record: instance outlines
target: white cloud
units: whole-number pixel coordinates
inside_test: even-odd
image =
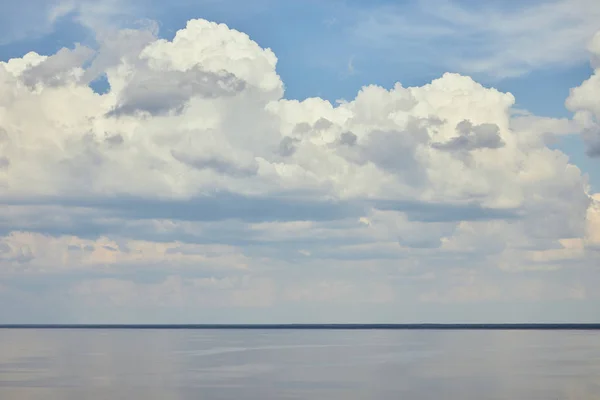
[[[528,137],[531,141],[536,142],[544,141],[551,144],[558,136],[576,134],[580,133],[579,127],[577,123],[571,119],[565,118],[540,117],[525,111],[516,111],[511,120],[511,128],[516,131],[520,132],[520,135]]]
[[[405,88],[399,84],[390,91],[374,86],[364,88],[353,101],[335,107],[319,98],[301,102],[281,100],[283,85],[275,71],[276,58],[270,50],[263,50],[244,34],[204,21],[192,21],[170,42],[160,39],[146,45],[120,48],[131,53],[117,58],[101,52],[98,56],[105,69],[112,90],[100,96],[86,86],[86,72],[77,64],[58,62],[56,56],[35,61],[38,65],[22,70],[24,61],[12,60],[4,66],[5,113],[2,122],[6,163],[2,180],[9,196],[49,195],[71,196],[128,194],[146,197],[165,192],[185,197],[221,190],[245,194],[264,194],[280,191],[317,191],[322,196],[346,199],[372,197],[451,203],[477,202],[485,207],[522,207],[528,200],[522,180],[556,183],[554,174],[567,168],[566,161],[551,155],[546,148],[520,142],[519,136],[510,130],[510,108],[514,101],[513,96],[483,87],[467,77],[448,74],[423,87]],[[488,126],[497,145],[481,145],[476,133]],[[277,149],[288,139],[290,148],[283,153]],[[354,141],[346,143],[343,135],[353,135]],[[536,164],[527,164],[532,157],[538,160]],[[70,52],[61,51],[61,61]],[[517,175],[516,165],[525,166]],[[63,65],[60,75],[53,71]]]
[[[587,233],[586,237],[589,243],[593,245],[600,246],[600,193],[593,196],[594,201],[588,210],[587,219]]]
[[[111,273],[116,276],[84,279],[70,293],[93,302],[107,294],[117,304],[141,304],[157,296],[176,306],[214,301],[228,308],[252,304],[265,308],[282,299],[293,303],[303,301],[381,303],[418,299],[425,288],[440,280],[440,264],[497,272],[559,269],[572,262],[593,264],[598,237],[597,204],[589,194],[586,180],[565,154],[545,146],[546,130],[567,133],[573,123],[515,115],[513,95],[482,86],[469,77],[448,73],[421,87],[364,87],[353,100],[334,105],[317,97],[300,102],[284,99],[284,85],[276,71],[277,57],[242,33],[209,21],[193,20],[170,41],[155,38],[153,30],[128,30],[101,35],[97,53],[81,47],[46,56],[32,54],[0,64],[0,197],[5,208],[0,209],[0,266],[13,278],[26,270],[36,274]],[[504,300],[486,276],[449,295],[462,301]],[[175,271],[161,283],[140,283],[123,275],[125,270],[151,268]],[[574,92],[570,104],[586,115],[593,115],[596,98],[586,84]],[[105,74],[111,88],[104,94],[94,93],[88,83]],[[402,291],[386,282],[387,277],[411,282],[414,288]],[[433,302],[450,298],[439,288],[421,299]],[[226,285],[239,278],[242,270],[255,285],[241,282],[237,290]],[[229,293],[215,297],[200,295],[209,286]],[[189,277],[180,270],[190,274],[218,270],[218,276]]]
[[[301,102],[281,100],[283,85],[275,71],[276,59],[271,51],[262,49],[245,35],[205,21],[193,21],[170,42],[163,40],[138,40],[127,31],[118,37],[135,40],[136,46],[102,46],[91,69],[104,68],[112,89],[102,96],[92,92],[80,61],[73,64],[57,60],[79,60],[67,49],[47,59],[34,54],[4,64],[4,90],[6,94],[2,122],[5,163],[2,180],[7,196],[53,195],[73,197],[91,195],[133,195],[152,198],[164,192],[185,197],[221,190],[246,194],[269,194],[276,190],[317,191],[322,196],[346,199],[372,197],[453,204],[475,201],[487,208],[525,207],[537,193],[526,193],[530,183],[557,185],[556,178],[580,183],[583,197],[584,183],[577,170],[539,144],[525,143],[511,128],[512,95],[485,88],[466,77],[448,74],[424,87],[405,88],[400,85],[389,91],[375,86],[365,87],[353,101],[336,106],[316,98]],[[497,145],[477,145],[470,137],[489,126]],[[277,150],[287,139],[290,147],[284,154]],[[565,176],[564,169],[574,171]]]
[[[597,58],[600,57],[600,31],[594,37],[588,48],[595,58],[593,62],[595,69],[593,75],[579,86],[572,89],[570,95],[566,101],[567,108],[575,113],[574,119],[582,130],[582,136],[588,147],[587,150],[588,155],[592,157],[600,157],[600,96],[597,95],[600,93],[600,65],[598,65]]]

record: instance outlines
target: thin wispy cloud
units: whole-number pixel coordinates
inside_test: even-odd
[[[496,79],[522,75],[537,69],[571,65],[585,62],[589,56],[585,50],[586,45],[600,27],[600,3],[593,0],[569,0],[518,2],[509,4],[496,2],[477,4],[448,0],[422,0],[406,5],[384,5],[364,13],[365,17],[355,25],[354,32],[356,36],[375,45],[400,50],[408,47],[420,54],[390,53],[390,57],[413,58],[424,54],[451,69],[473,74],[483,74]]]

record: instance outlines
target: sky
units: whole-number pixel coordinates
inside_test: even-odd
[[[30,6],[0,1],[0,323],[265,323],[596,322],[600,321],[600,67],[600,3],[594,0],[547,0],[520,2],[457,0],[335,0],[175,1],[169,4],[155,0],[25,0]]]

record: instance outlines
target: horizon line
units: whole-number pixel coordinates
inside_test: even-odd
[[[183,329],[194,330],[319,330],[600,330],[600,323],[416,323],[400,324],[388,323],[370,324],[348,323],[316,324],[306,323],[289,323],[285,324],[0,324],[0,329],[104,329],[123,330],[128,329],[151,330],[179,330]]]

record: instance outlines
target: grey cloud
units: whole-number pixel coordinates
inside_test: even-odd
[[[248,165],[237,165],[233,162],[224,159],[217,156],[194,156],[186,154],[174,150],[170,152],[175,159],[193,168],[201,170],[205,169],[209,169],[221,174],[237,177],[247,177],[256,175],[258,171],[258,165],[254,162]]]
[[[440,247],[442,238],[450,236],[454,233],[460,221],[443,221],[445,222],[433,221],[423,222],[419,221],[415,221],[413,216],[412,222],[407,228],[401,229],[398,239],[399,244],[405,247],[416,249],[436,249]]]
[[[211,232],[212,239],[247,244],[252,242],[235,236],[241,232],[238,225],[227,228],[223,221],[264,222],[287,221],[326,221],[330,223],[350,218],[355,219],[366,214],[372,208],[404,212],[409,220],[421,222],[449,222],[504,219],[512,220],[522,218],[522,209],[502,210],[486,208],[476,204],[454,205],[447,204],[381,200],[367,201],[347,201],[303,200],[299,197],[281,196],[266,197],[241,195],[232,193],[222,192],[185,200],[158,200],[127,196],[115,197],[13,199],[12,204],[21,207],[40,207],[40,213],[33,213],[32,220],[1,218],[0,231],[5,234],[16,229],[55,235],[70,234],[82,237],[92,237],[108,233],[129,236],[142,236],[158,240],[173,240],[172,236],[149,232],[136,232],[136,225],[128,225],[124,221],[173,219],[179,221],[220,222]],[[183,232],[177,238],[194,242],[200,239],[195,235]],[[60,224],[56,224],[56,219],[49,217],[49,213],[60,218]],[[11,201],[4,199],[1,204],[11,205]]]
[[[120,145],[124,143],[124,139],[122,135],[121,134],[117,134],[115,135],[107,136],[105,140],[105,142],[109,143],[111,145]]]
[[[6,199],[0,203],[0,210],[4,210],[0,215],[0,237],[14,231],[35,232],[53,236],[72,235],[83,238],[92,239],[108,235],[113,238],[127,237],[160,242],[177,241],[208,244],[223,243],[240,246],[262,247],[268,242],[281,242],[281,238],[264,237],[259,231],[253,230],[244,223],[253,223],[283,221],[328,221],[329,228],[350,217],[356,219],[365,212],[361,204],[344,202],[310,201],[279,197],[252,197],[223,193],[186,200],[151,200],[133,197],[72,199],[51,198],[30,200],[16,199],[13,205],[6,205]],[[202,222],[203,228],[199,231],[175,228],[155,230],[152,220],[168,220]],[[296,239],[295,246],[305,245],[301,239]],[[317,237],[310,242],[321,242]]]
[[[414,154],[417,143],[410,135],[403,132],[394,131],[386,132],[378,131],[371,133],[365,146],[364,151],[366,158],[386,170],[398,172],[401,171],[406,171],[418,165]]]
[[[39,83],[52,86],[59,86],[64,84],[69,80],[71,71],[74,68],[83,66],[85,62],[93,56],[94,51],[88,47],[76,45],[74,49],[70,49],[64,48],[48,58],[38,65],[28,69],[23,73],[22,77],[25,84],[32,87]]]
[[[126,225],[117,220],[110,212],[90,208],[83,211],[72,205],[66,206],[43,206],[31,205],[20,207],[16,211],[17,217],[10,217],[10,209],[6,214],[0,215],[0,235],[6,235],[13,231],[24,231],[41,233],[53,236],[72,235],[84,238],[95,238],[99,235],[107,233],[114,233],[118,234],[127,229]],[[26,218],[22,213],[24,208],[29,208]]]
[[[586,153],[589,157],[596,158],[600,158],[600,126],[598,126],[593,129],[587,129],[582,132],[582,137],[587,147]]]
[[[105,163],[105,155],[99,145],[97,138],[94,134],[90,133],[85,135],[79,140],[69,144],[73,149],[72,155],[59,161],[58,165],[63,174],[73,179],[76,185],[81,185],[81,187],[88,187],[94,180],[98,172],[100,166]]]
[[[350,132],[343,132],[340,137],[339,142],[342,145],[353,146],[355,145],[357,141],[357,137],[354,133]]]
[[[421,186],[427,184],[427,177],[423,168],[416,158],[416,150],[419,145],[427,142],[429,137],[426,129],[414,126],[413,129],[402,131],[376,131],[371,133],[363,146],[361,146],[360,151],[362,162],[372,162],[380,168],[398,176],[405,182],[413,186]]]
[[[0,158],[0,169],[5,169],[9,167],[10,165],[10,161],[7,157],[3,156],[1,157]]]
[[[336,220],[357,212],[351,204],[320,201],[305,201],[286,198],[279,198],[253,197],[222,193],[214,196],[199,197],[188,201],[154,201],[138,199],[116,199],[111,202],[99,204],[100,207],[111,209],[121,215],[131,218],[159,218],[194,221],[216,221],[230,219],[238,219],[250,222],[265,221],[323,220]]]
[[[8,133],[5,128],[0,127],[0,143],[7,142],[10,140]]]
[[[20,247],[17,249],[11,249],[11,247],[5,243],[0,242],[0,260],[11,262],[15,262],[19,264],[25,264],[34,259],[35,257],[31,249],[27,246]]]
[[[43,207],[30,206],[32,210],[31,217],[24,218],[0,219],[0,237],[15,230],[33,232],[53,236],[73,235],[82,238],[93,240],[107,235],[116,240],[127,238],[157,242],[174,242],[201,244],[224,244],[243,247],[246,255],[269,256],[275,258],[286,258],[290,254],[307,247],[333,246],[338,247],[364,243],[368,240],[363,237],[348,237],[342,234],[345,230],[356,227],[356,219],[365,212],[356,204],[333,204],[304,204],[297,202],[288,205],[271,202],[264,207],[288,207],[288,211],[278,211],[280,221],[288,221],[297,218],[310,218],[320,224],[322,218],[336,218],[326,221],[327,229],[339,232],[324,240],[323,236],[315,235],[271,235],[267,232],[248,226],[246,222],[263,222],[264,216],[243,215],[236,219],[232,216],[225,215],[209,221],[202,217],[197,221],[185,221],[193,224],[174,224],[171,229],[155,229],[154,219],[161,219],[160,214],[144,216],[128,215],[128,210],[87,208],[87,212],[67,205],[62,207]],[[109,251],[126,250],[125,243],[120,243],[118,248],[107,246],[101,246]],[[179,207],[186,202],[166,202],[164,207]],[[257,207],[248,204],[249,212],[257,213]],[[188,211],[194,209],[194,205],[184,206]],[[245,199],[239,196],[240,208],[244,208],[241,204]],[[301,212],[294,216],[294,208],[298,208]],[[196,207],[204,207],[200,202]],[[74,250],[81,251],[78,245]],[[196,219],[192,214],[188,218]],[[191,225],[198,229],[190,229]],[[249,217],[256,220],[248,221]]]
[[[320,118],[320,119],[316,121],[314,125],[314,129],[319,130],[325,130],[330,128],[333,124],[332,122],[324,118]]]
[[[153,115],[163,114],[173,110],[180,112],[190,98],[197,96],[208,98],[215,98],[225,96],[232,96],[242,91],[245,87],[245,81],[241,80],[231,73],[227,72],[216,73],[204,71],[198,67],[185,71],[153,71],[149,69],[138,73],[128,84],[121,94],[119,105],[109,114],[114,115],[133,114],[137,112],[147,112]]]
[[[129,64],[138,64],[141,62],[138,56],[141,51],[150,43],[156,39],[154,33],[148,30],[139,30],[125,29],[117,32],[103,35],[99,37],[100,46],[94,58],[86,70],[83,79],[86,83],[90,83],[104,74],[107,69],[115,66],[125,61]]]
[[[579,237],[585,234],[586,224],[586,212],[590,202],[589,198],[584,192],[571,190],[569,194],[566,189],[563,198],[554,197],[545,199],[536,203],[527,205],[524,213],[530,221],[530,223],[523,225],[523,233],[531,240],[535,240],[540,239],[553,241],[557,238]],[[568,208],[564,206],[568,203]],[[564,218],[566,214],[569,218]]]
[[[278,150],[278,154],[284,157],[288,157],[294,154],[296,150],[296,145],[299,141],[299,140],[286,136],[281,141]]]
[[[522,214],[521,210],[517,209],[496,209],[484,207],[479,204],[475,203],[456,205],[457,204],[430,203],[410,201],[379,200],[374,203],[375,208],[382,210],[388,210],[401,211],[407,214],[408,220],[424,222],[453,222],[464,221],[493,220],[497,219],[508,220],[521,218]]]
[[[287,196],[248,196],[224,192],[220,192],[213,195],[200,196],[189,200],[155,200],[131,196],[109,197],[70,198],[24,198],[4,199],[1,204],[10,204],[22,206],[33,205],[59,205],[65,207],[77,207],[106,212],[105,216],[129,219],[170,219],[184,221],[220,221],[230,219],[235,219],[251,222],[290,221],[332,221],[342,219],[349,216],[364,215],[365,210],[364,204],[356,202],[343,202],[312,200],[304,200]]]
[[[497,124],[489,124],[473,125],[469,120],[464,120],[457,124],[456,130],[460,135],[444,143],[432,143],[432,147],[440,150],[452,152],[459,152],[470,151],[484,148],[493,149],[502,148],[505,144],[500,136]]]
[[[354,216],[361,216],[371,207],[383,210],[393,210],[405,212],[410,220],[425,222],[447,222],[471,220],[517,219],[522,216],[519,209],[497,209],[487,208],[477,204],[455,205],[439,203],[406,202],[385,200],[342,202],[293,199],[289,197],[252,197],[229,193],[220,193],[213,196],[198,197],[188,201],[164,201],[125,197],[110,199],[99,199],[91,203],[87,200],[87,205],[114,211],[122,217],[149,219],[159,218],[194,221],[216,221],[228,219],[238,219],[251,222],[264,221],[333,221]]]
[[[599,140],[595,143],[591,143],[586,151],[586,153],[589,157],[596,158],[600,158],[600,140]]]
[[[411,248],[420,249],[437,249],[441,244],[441,240],[439,237],[429,238],[425,238],[409,236],[399,238],[399,242],[402,246]]]
[[[0,232],[6,234],[14,230],[23,230],[56,236],[69,235],[92,239],[108,235],[118,241],[123,238],[164,242],[178,241],[184,243],[209,244],[225,244],[243,247],[246,255],[285,260],[304,259],[299,250],[310,249],[313,258],[348,259],[390,259],[398,257],[398,252],[390,250],[389,254],[381,254],[380,250],[369,250],[357,248],[348,253],[347,246],[370,243],[372,239],[360,235],[354,236],[342,235],[343,230],[355,227],[359,217],[367,215],[371,208],[400,211],[406,214],[409,220],[427,223],[421,228],[400,232],[397,239],[400,246],[425,250],[439,247],[439,238],[450,234],[456,222],[467,220],[501,220],[522,218],[518,210],[492,210],[473,204],[459,206],[455,205],[390,201],[332,201],[302,200],[300,194],[295,196],[255,197],[222,192],[185,200],[147,199],[125,196],[105,198],[63,199],[58,198],[15,200],[22,207],[31,202],[60,204],[60,208],[47,209],[37,217],[0,220]],[[314,221],[329,229],[339,230],[340,234],[287,236],[274,236],[252,228],[246,223],[283,222],[287,221]],[[198,229],[192,229],[186,224],[174,226],[170,229],[155,229],[157,220],[199,222]],[[125,242],[117,244],[122,251],[128,251]]]
[[[330,128],[334,124],[326,118],[321,118],[312,125],[306,122],[303,122],[296,124],[293,130],[293,133],[298,134],[304,134],[309,132],[314,129],[315,130],[325,130]]]
[[[296,124],[293,130],[293,133],[300,134],[306,133],[310,131],[311,129],[311,125],[305,122],[301,122],[301,123]]]
[[[70,251],[92,252],[95,250],[95,247],[91,245],[82,246],[68,245],[67,248]]]
[[[0,256],[10,253],[11,249],[8,245],[8,244],[0,242]]]

